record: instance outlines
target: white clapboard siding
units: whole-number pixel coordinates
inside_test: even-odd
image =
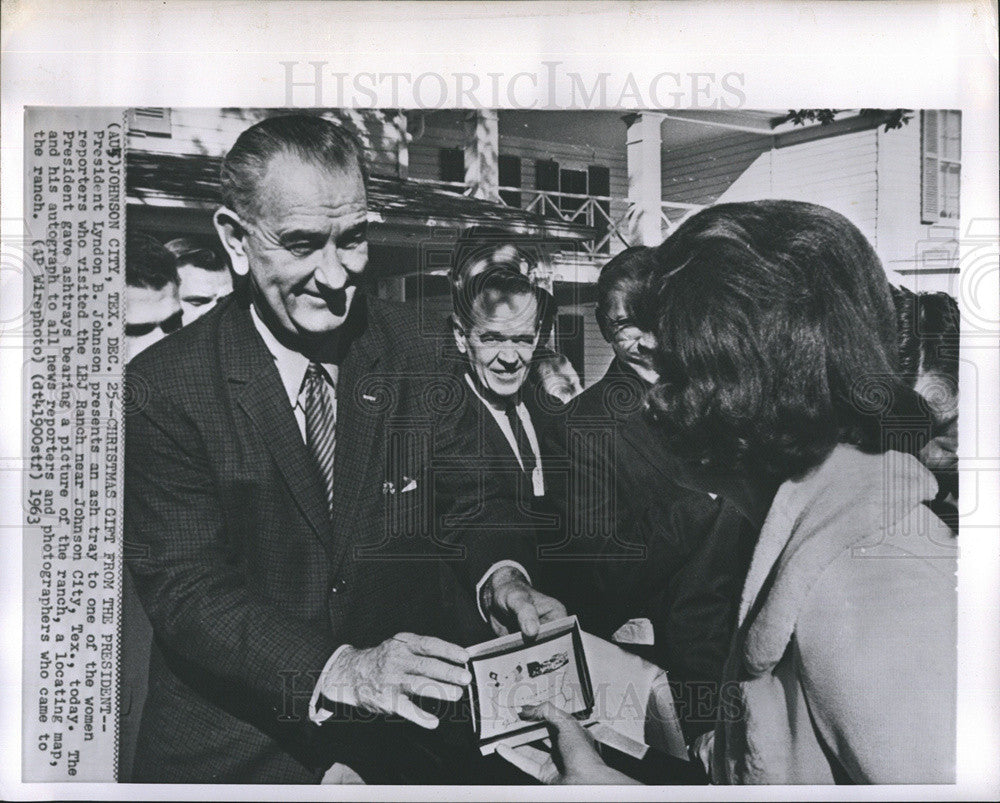
[[[749,201],[772,197],[772,165],[774,151],[769,150],[760,154],[742,174],[726,189],[716,199],[717,203]]]
[[[662,196],[664,200],[698,204],[712,204],[745,172],[761,154],[770,150],[771,138],[742,132],[714,137],[705,141],[675,148],[665,141],[662,159]]]
[[[827,206],[843,214],[860,228],[877,248],[878,186],[878,149],[876,131],[870,130],[778,148],[761,153],[729,187],[718,196],[717,202],[741,201],[768,198],[780,198],[810,202]]]
[[[878,152],[876,131],[870,130],[803,143],[775,150],[772,160],[772,197],[786,198],[824,205],[844,215],[859,227],[877,249],[877,215],[878,201],[877,158]]]
[[[955,277],[947,272],[953,263],[955,228],[922,224],[920,204],[920,118],[916,116],[908,125],[887,132],[879,128],[763,151],[732,184],[717,197],[716,202],[744,201],[765,198],[784,198],[807,201],[830,207],[852,220],[872,242],[892,282],[918,290],[955,292]]]
[[[921,186],[920,117],[917,113],[909,124],[900,129],[878,133],[879,147],[878,174],[879,178],[878,249],[891,281],[919,292],[944,291],[956,296],[958,277],[953,272],[957,267],[957,226],[946,223],[931,225],[921,222]]]

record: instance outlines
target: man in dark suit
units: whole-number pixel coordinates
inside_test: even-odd
[[[435,727],[439,720],[426,709],[455,702],[468,682],[467,653],[449,638],[456,628],[441,612],[454,587],[443,561],[457,561],[478,577],[482,603],[492,620],[531,635],[548,603],[521,574],[505,571],[501,561],[531,558],[527,536],[462,528],[470,507],[485,504],[499,521],[510,501],[489,489],[462,487],[460,433],[435,427],[434,391],[441,375],[410,311],[368,296],[358,286],[367,262],[365,181],[361,145],[341,128],[313,115],[270,118],[244,131],[223,162],[222,183],[225,205],[215,214],[215,225],[236,273],[247,277],[247,293],[224,300],[213,311],[131,362],[126,378],[136,400],[126,420],[125,532],[129,568],[155,633],[148,696],[139,735],[133,778],[138,781],[316,783],[333,764],[350,766],[368,780],[390,779],[378,728]]]
[[[528,539],[545,540],[547,531],[554,532],[556,521],[547,506],[543,433],[559,403],[545,393],[541,385],[529,382],[531,362],[552,317],[554,302],[550,294],[530,281],[529,275],[536,262],[534,251],[490,238],[479,243],[463,242],[452,275],[453,314],[452,329],[458,356],[456,402],[444,425],[475,436],[465,444],[470,458],[507,489],[505,493],[516,500],[518,515],[508,522],[495,522],[505,530],[519,520],[531,529]],[[528,576],[535,563],[535,554],[525,554],[527,564],[508,560],[501,568],[512,576]],[[541,613],[552,619],[565,612],[553,599]],[[490,590],[484,587],[477,593],[484,611]],[[494,630],[503,630],[502,623],[493,621]]]
[[[548,430],[552,466],[565,466],[565,480],[551,482],[553,501],[565,527],[563,543],[542,552],[539,585],[549,591],[549,576],[558,577],[559,596],[591,632],[620,641],[667,670],[685,735],[690,741],[713,726],[718,703],[722,665],[728,649],[745,574],[774,489],[754,486],[738,478],[707,474],[673,454],[666,434],[648,409],[647,396],[658,377],[653,359],[656,343],[643,302],[654,249],[635,246],[606,263],[598,282],[597,322],[616,355],[605,376],[566,405],[561,412],[562,425]]]

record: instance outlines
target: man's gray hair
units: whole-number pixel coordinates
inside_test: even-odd
[[[245,130],[224,158],[221,171],[221,184],[224,203],[243,217],[257,214],[258,185],[271,159],[282,154],[290,154],[329,169],[346,169],[356,165],[365,181],[367,180],[363,146],[355,134],[341,125],[314,115],[299,114],[278,116],[267,118]]]

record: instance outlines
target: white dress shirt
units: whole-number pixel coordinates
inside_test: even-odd
[[[274,361],[297,422],[303,441],[306,442],[306,432],[305,411],[300,396],[306,371],[310,362],[306,356],[283,345],[268,328],[260,318],[252,304],[250,312],[253,323],[263,340]],[[336,386],[340,367],[331,363],[320,363],[329,377],[332,384],[330,397],[334,406],[334,420],[336,420]]]
[[[515,407],[515,411],[524,428],[535,458],[535,465],[532,475],[532,482],[533,492],[536,497],[545,495],[544,477],[539,444],[530,415],[524,403],[520,400]],[[497,409],[486,400],[467,372],[464,377],[471,389],[495,419],[523,470],[524,462],[518,448],[515,435],[505,412]]]

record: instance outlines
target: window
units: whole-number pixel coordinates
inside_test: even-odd
[[[959,216],[961,144],[961,116],[959,111],[937,110],[922,111],[921,124],[922,155],[921,208],[921,221],[928,224],[939,223],[943,220],[957,220]]]
[[[588,191],[590,195],[606,198],[610,196],[610,171],[607,166],[588,166]],[[600,200],[596,204],[600,211],[594,213],[593,225],[601,231],[603,236],[609,226],[610,216],[610,202],[606,200]],[[611,238],[599,249],[603,253],[610,253]]]
[[[610,170],[607,166],[596,165],[564,166],[553,160],[538,160],[535,164],[535,189],[569,194],[577,196],[586,195],[606,198],[610,196]],[[544,208],[547,217],[561,217],[579,224],[593,226],[599,233],[598,240],[603,238],[609,227],[610,211],[610,202],[606,200],[596,201],[597,210],[593,209],[574,217],[574,213],[586,203],[586,199],[578,197],[564,197],[560,195]],[[610,241],[602,245],[601,252],[608,253],[610,246]]]
[[[439,179],[444,182],[449,182],[464,183],[465,179],[464,151],[460,148],[439,148]]]
[[[148,107],[136,107],[128,111],[129,134],[139,134],[147,136],[171,137],[171,112],[170,108]]]
[[[498,162],[498,179],[500,187],[521,187],[521,158],[516,156],[500,154]],[[521,195],[519,191],[506,190],[501,189],[499,193],[501,199],[508,207],[521,208]]]
[[[540,191],[559,192],[559,164],[553,160],[535,160],[535,188]],[[558,212],[548,200],[537,208],[543,211],[544,216],[550,218],[558,218]]]

